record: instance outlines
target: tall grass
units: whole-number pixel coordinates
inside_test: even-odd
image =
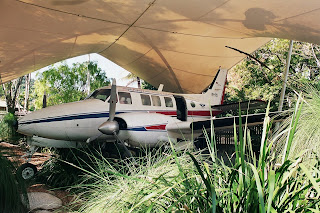
[[[221,175],[211,176],[208,169],[202,169],[198,166],[198,171],[201,176],[206,178],[202,178],[208,192],[219,189],[223,189],[223,193],[212,193],[212,197],[211,209],[218,212],[260,212],[309,211],[318,207],[318,197],[320,192],[319,183],[320,179],[314,178],[319,176],[319,172],[318,167],[314,167],[309,170],[302,161],[302,156],[298,156],[294,161],[288,160],[288,154],[290,150],[296,127],[301,111],[301,105],[299,101],[293,114],[290,129],[281,133],[286,135],[286,147],[282,156],[284,156],[282,164],[278,166],[275,164],[278,156],[276,156],[270,151],[276,140],[269,140],[269,136],[272,125],[272,120],[267,115],[264,122],[260,151],[258,157],[253,153],[251,144],[250,133],[246,127],[242,132],[241,120],[239,123],[239,142],[235,136],[235,143],[240,145],[235,147],[237,156],[235,164],[230,169],[232,170],[227,175],[227,179],[221,179]],[[193,163],[198,164],[195,158]],[[225,167],[224,163],[220,164]]]
[[[288,130],[283,131],[276,137],[271,138],[272,120],[268,115],[268,106],[263,128],[260,151],[259,153],[253,153],[250,132],[247,128],[242,126],[240,121],[238,134],[235,133],[235,163],[230,165],[217,158],[217,153],[214,136],[210,137],[204,132],[207,139],[209,154],[205,155],[197,152],[176,152],[171,143],[171,149],[155,155],[148,154],[135,160],[141,163],[137,165],[129,161],[121,168],[116,168],[106,159],[101,160],[94,158],[99,168],[92,172],[87,171],[84,181],[91,180],[93,184],[82,183],[76,187],[83,191],[78,197],[76,203],[81,204],[77,212],[286,212],[319,212],[319,203],[320,188],[319,184],[320,178],[319,163],[312,167],[307,167],[304,162],[303,153],[292,160],[288,158],[295,135],[295,129],[301,113],[301,101],[299,100],[292,117],[291,124]],[[281,155],[277,155],[271,150],[279,137],[284,135],[286,139],[286,146]],[[279,157],[283,160],[281,164],[276,164]]]
[[[309,151],[305,154],[305,158],[313,159],[315,153],[318,157],[320,154],[320,94],[318,90],[310,85],[303,85],[304,95],[302,99],[301,95],[297,95],[298,99],[303,102],[300,118],[296,125],[296,130],[291,146],[290,153],[288,153],[288,158],[293,159],[302,152]],[[286,142],[286,138],[278,139],[277,149],[282,151],[285,147]],[[282,126],[279,131],[290,128],[291,120],[288,119]]]
[[[186,194],[186,179],[192,179],[197,176],[196,171],[193,167],[193,163],[190,158],[186,158],[186,154],[174,157],[170,149],[161,153],[151,154],[151,151],[142,157],[136,158],[137,164],[127,160],[123,161],[115,166],[111,162],[105,158],[100,159],[94,158],[99,168],[93,172],[88,172],[83,181],[91,183],[94,179],[94,184],[81,184],[76,187],[83,191],[75,202],[83,204],[78,211],[83,212],[165,212],[169,204],[177,202],[180,196],[174,196],[177,195]],[[190,197],[188,204],[193,202]],[[199,191],[201,188],[197,181]],[[188,174],[181,173],[181,171],[187,172]],[[176,166],[178,161],[179,167]]]

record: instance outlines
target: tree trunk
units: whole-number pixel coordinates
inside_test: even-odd
[[[32,73],[28,74],[24,77],[26,78],[25,81],[25,93],[24,108],[24,112],[27,112],[29,107],[29,100],[30,88],[31,74]]]
[[[4,84],[3,83],[3,88],[5,95],[6,99],[7,109],[8,112],[13,114],[15,113],[15,109],[17,101],[17,99],[19,91],[23,78],[24,77],[21,77],[17,79]]]

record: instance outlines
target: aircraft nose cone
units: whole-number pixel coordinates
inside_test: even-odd
[[[25,125],[23,125],[19,124],[19,120],[17,123],[18,123],[17,128],[17,132],[21,133],[22,134],[26,134],[25,127]]]
[[[21,134],[23,134],[29,136],[33,136],[31,135],[35,134],[33,125],[31,124],[26,123],[24,119],[20,120],[18,120],[16,124],[17,126],[17,127],[16,131]]]

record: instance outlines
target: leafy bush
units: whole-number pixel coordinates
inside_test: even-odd
[[[11,113],[7,113],[2,119],[0,122],[0,141],[3,140],[1,141],[17,142],[20,138],[21,135],[20,134],[16,132],[17,120],[16,116],[15,115]]]

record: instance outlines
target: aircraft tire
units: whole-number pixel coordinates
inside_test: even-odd
[[[24,163],[26,164],[22,164],[17,170],[16,174],[18,177],[23,179],[24,180],[28,180],[32,179],[37,172],[37,170],[36,166],[30,163]]]

